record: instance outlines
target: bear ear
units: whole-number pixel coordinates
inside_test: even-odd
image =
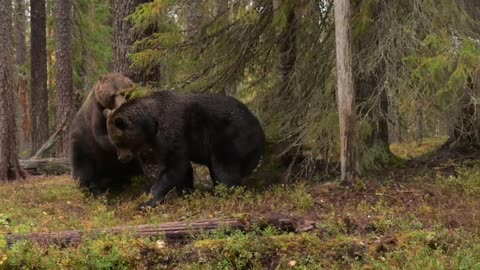
[[[123,119],[125,118],[120,117],[116,117],[114,120],[114,124],[117,128],[121,130],[125,130],[127,126],[127,124],[125,120]]]
[[[111,110],[107,108],[103,110],[103,114],[106,119],[112,114],[112,110]]]

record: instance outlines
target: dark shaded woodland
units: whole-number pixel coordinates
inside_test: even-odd
[[[0,268],[13,269],[443,269],[478,269],[480,258],[480,114],[480,0],[84,0],[0,0]],[[71,175],[69,132],[72,120],[101,76],[113,72],[127,76],[135,83],[121,98],[137,98],[163,89],[184,93],[216,93],[235,97],[247,106],[260,121],[268,140],[261,164],[249,179],[254,188],[213,186],[207,169],[194,163],[195,191],[190,194],[167,194],[164,204],[141,212],[136,206],[151,199],[141,194],[145,184],[145,178],[134,178],[128,191],[120,194],[83,192]],[[62,238],[72,242],[56,245]],[[119,161],[113,151],[112,160]]]
[[[188,92],[216,92],[237,97],[247,104],[262,120],[269,142],[266,174],[278,179],[331,175],[340,171],[340,155],[345,135],[352,133],[354,160],[350,163],[358,175],[387,166],[396,159],[389,149],[389,144],[404,141],[420,141],[429,137],[449,136],[444,149],[476,149],[478,142],[477,103],[479,60],[478,22],[480,5],[472,0],[431,2],[414,0],[386,2],[373,0],[349,1],[349,12],[345,18],[351,62],[352,79],[349,105],[353,101],[354,111],[346,132],[336,105],[343,101],[339,91],[344,88],[340,83],[345,81],[341,70],[336,71],[340,43],[334,30],[342,23],[336,22],[333,1],[292,1],[288,0],[148,1],[33,1],[17,0],[12,3],[11,20],[3,22],[14,26],[11,36],[14,45],[9,51],[16,67],[6,90],[16,95],[16,127],[13,133],[20,146],[11,156],[26,158],[35,154],[54,132],[70,121],[99,75],[112,71],[127,74],[137,85]],[[68,126],[58,137],[45,156],[69,157]]]

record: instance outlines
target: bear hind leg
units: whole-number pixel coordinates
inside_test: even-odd
[[[75,161],[75,159],[72,165],[72,175],[74,179],[79,181],[79,183],[80,187],[85,188],[90,188],[94,185],[95,181],[96,173],[95,164],[92,164],[94,163],[83,160],[79,160]]]
[[[193,192],[194,188],[193,169],[191,163],[187,167],[187,169],[184,180],[183,189],[188,193],[189,193]]]
[[[238,165],[234,165],[226,166],[218,162],[214,159],[212,163],[213,165],[210,171],[212,180],[214,183],[219,182],[226,185],[230,187],[233,186],[238,186],[242,185],[243,181],[243,177],[241,176],[240,169]]]
[[[148,202],[144,205],[152,207],[159,203],[163,203],[167,194],[174,188],[176,188],[178,193],[186,189],[193,188],[193,171],[190,161],[183,159],[177,160],[173,159],[172,165],[167,164],[167,169],[155,182],[150,189],[150,194],[152,195],[152,199]]]

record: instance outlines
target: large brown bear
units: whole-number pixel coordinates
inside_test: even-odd
[[[147,158],[146,163],[157,163],[162,171],[159,177],[151,187],[150,192],[153,198],[146,206],[155,206],[158,202],[162,202],[166,194],[175,187],[179,191],[193,188],[192,169],[190,161],[207,166],[214,184],[218,182],[231,186],[241,185],[244,178],[251,174],[258,164],[263,152],[265,141],[264,132],[258,120],[248,109],[244,104],[234,98],[217,94],[180,94],[169,91],[160,91],[147,96],[127,101],[115,110],[106,110],[108,134],[116,148],[119,159],[128,162],[137,157]]]
[[[103,109],[113,109],[119,107],[125,100],[121,94],[125,89],[130,88],[133,84],[130,79],[120,74],[113,73],[102,76],[92,89],[81,108],[77,113],[71,124],[70,130],[71,142],[71,157],[73,178],[78,179],[81,187],[84,187],[95,193],[118,190],[128,184],[133,176],[142,175],[141,163],[136,158],[127,163],[121,163],[118,159],[115,148],[110,141],[107,131],[106,120],[103,113]]]

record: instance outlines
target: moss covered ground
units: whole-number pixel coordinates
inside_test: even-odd
[[[146,212],[137,211],[136,206],[148,198],[126,194],[116,198],[108,196],[93,197],[80,192],[75,182],[67,176],[31,178],[25,181],[0,184],[0,268],[9,269],[480,269],[480,162],[475,160],[459,162],[451,161],[448,166],[454,169],[444,170],[442,166],[393,168],[379,174],[359,180],[353,188],[346,189],[333,182],[316,182],[300,180],[290,185],[274,185],[265,190],[227,189],[221,186],[209,193],[203,188],[191,195],[169,199],[166,204]],[[127,235],[103,235],[93,239],[88,238],[74,246],[44,246],[26,241],[7,247],[4,235],[67,230],[87,230],[123,225],[153,224],[172,221],[244,216],[277,214],[314,221],[316,226],[312,231],[300,233],[287,233],[271,228],[229,233],[221,229],[209,234],[201,234],[186,242],[176,244],[164,243],[161,238],[138,238]]]

